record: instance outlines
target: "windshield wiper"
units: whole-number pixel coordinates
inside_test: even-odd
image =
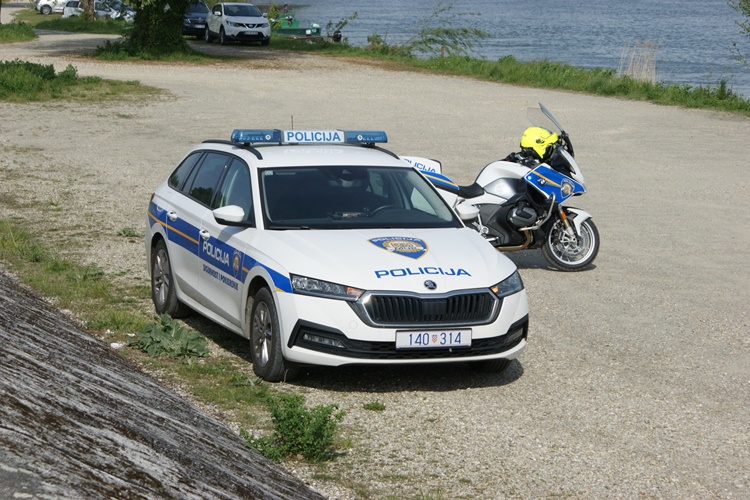
[[[288,225],[274,225],[266,228],[269,230],[309,230],[312,229],[308,226],[298,225],[300,226]]]

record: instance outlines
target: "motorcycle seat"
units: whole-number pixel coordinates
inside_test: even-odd
[[[477,197],[484,193],[484,188],[475,182],[475,183],[465,186],[458,186],[459,189],[458,194],[461,198],[469,199]]]

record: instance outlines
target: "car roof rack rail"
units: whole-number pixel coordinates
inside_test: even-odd
[[[204,140],[203,143],[212,143],[229,145],[242,148],[247,150],[256,156],[257,160],[262,160],[263,156],[259,150],[251,146],[251,143],[247,142],[237,142],[228,140],[214,139],[210,139],[208,140]]]

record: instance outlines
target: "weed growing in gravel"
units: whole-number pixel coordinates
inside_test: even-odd
[[[321,405],[311,408],[304,408],[304,396],[297,394],[281,394],[268,399],[268,405],[272,415],[274,431],[272,436],[256,438],[243,429],[240,434],[246,441],[247,445],[252,447],[271,460],[279,461],[290,456],[299,455],[312,462],[321,462],[333,458],[333,446],[337,425],[345,415],[345,411],[338,411],[338,405]]]
[[[365,410],[376,411],[384,411],[385,409],[385,405],[381,402],[377,400],[376,401],[369,403],[364,404],[363,407]]]
[[[134,229],[129,227],[126,227],[119,230],[118,235],[129,238],[134,238],[142,236]]]
[[[148,324],[130,341],[129,345],[147,353],[151,357],[167,356],[173,359],[178,358],[189,361],[191,357],[203,357],[209,354],[206,338],[201,334],[183,325],[166,314],[156,317],[156,321]]]

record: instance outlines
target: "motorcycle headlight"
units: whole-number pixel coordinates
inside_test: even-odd
[[[321,280],[295,275],[291,275],[291,280],[292,288],[295,293],[342,300],[355,301],[364,293],[364,290]]]
[[[524,287],[521,277],[517,270],[507,278],[499,283],[491,287],[492,292],[495,293],[498,298],[502,298],[521,291]]]

